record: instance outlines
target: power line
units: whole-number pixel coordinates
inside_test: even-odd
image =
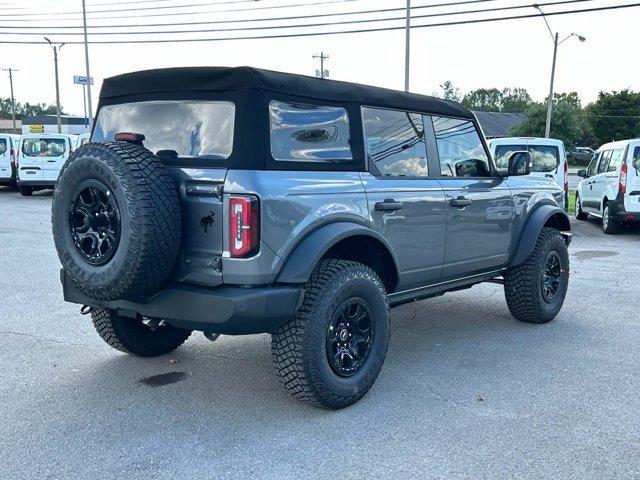
[[[208,42],[221,41],[244,40],[270,39],[304,37],[350,34],[404,30],[405,26],[391,26],[386,27],[350,30],[345,30],[325,32],[311,32],[270,35],[227,37],[201,38],[159,39],[131,40],[110,40],[90,41],[89,44],[139,44],[172,43]],[[411,29],[429,28],[494,22],[535,18],[543,16],[539,13],[512,16],[437,23],[417,25],[413,25]],[[588,8],[554,12],[544,13],[547,17],[552,16],[614,10],[636,7],[640,7],[640,3]],[[41,41],[22,41],[0,40],[0,44],[28,44],[37,45],[45,43]],[[79,41],[71,41],[66,44],[84,44]]]
[[[381,18],[349,20],[332,22],[301,24],[299,25],[285,25],[224,28],[223,29],[177,30],[119,32],[93,33],[93,35],[105,36],[108,35],[144,35],[167,34],[180,34],[187,33],[192,34],[222,32],[263,30],[302,28],[368,23],[387,22],[405,20],[407,17],[403,16]],[[517,6],[499,7],[442,13],[415,15],[411,15],[411,20],[415,19],[463,15],[472,14],[514,10],[518,9],[533,8],[533,4],[526,4]],[[537,4],[540,6],[549,6],[587,2],[590,2],[594,0],[557,0],[549,2]],[[47,31],[40,32],[0,32],[0,35],[47,35],[52,32]],[[55,34],[58,36],[69,36],[82,35],[82,32],[61,32]]]
[[[330,4],[363,1],[361,0],[326,0],[312,2],[282,5],[276,5],[257,7],[233,9],[213,10],[198,12],[180,12],[149,14],[144,15],[148,17],[169,16],[196,15],[200,15],[210,13],[227,13],[247,11],[267,10]],[[27,13],[4,14],[0,13],[0,17],[32,17],[37,16],[46,18],[40,20],[50,20],[50,16],[69,15],[80,15],[83,11],[76,11],[72,12]],[[87,12],[88,14],[122,12],[130,12],[140,10],[156,10],[160,8],[178,8],[198,6],[205,6],[208,4],[187,4],[189,5],[156,7],[142,7],[131,9],[116,9],[93,11]],[[123,16],[100,16],[92,18],[98,20],[115,18],[119,20]],[[13,18],[2,18],[2,20],[13,21]]]

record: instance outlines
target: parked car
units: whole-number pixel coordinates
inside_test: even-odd
[[[640,222],[640,178],[638,174],[640,167],[640,139],[633,139],[605,144],[597,150],[587,169],[578,171],[578,175],[583,178],[577,187],[575,215],[577,219],[584,220],[590,215],[601,218],[603,231],[608,234],[617,232],[620,226],[631,223]]]
[[[72,153],[76,142],[75,135],[59,134],[25,134],[21,138],[16,158],[17,168],[17,183],[19,191],[23,196],[30,196],[35,191],[54,187],[61,169],[65,162]]]
[[[530,151],[532,162],[530,175],[534,177],[543,177],[553,179],[565,192],[563,204],[566,211],[568,207],[568,164],[565,151],[564,143],[560,140],[544,138],[524,137],[495,138],[488,141],[489,148],[498,168],[506,168],[509,156],[516,151]]]
[[[594,150],[588,147],[575,147],[567,153],[568,160],[573,160],[577,163],[586,164],[592,159],[594,154]]]
[[[89,133],[83,133],[79,135],[78,134],[76,141],[76,145],[75,147],[76,149],[87,143],[89,143],[91,134]]]
[[[17,146],[15,135],[5,134],[0,133],[0,185],[4,185],[15,186],[16,176],[15,157]]]
[[[242,67],[238,68],[178,68],[131,73],[104,80],[91,143],[83,146],[66,162],[54,192],[52,218],[54,240],[62,266],[61,277],[65,301],[83,305],[82,313],[91,313],[96,332],[113,348],[139,356],[163,355],[180,346],[197,329],[212,339],[221,334],[271,333],[273,359],[282,382],[294,396],[326,408],[343,408],[360,400],[372,386],[384,362],[389,340],[389,307],[469,287],[484,281],[503,283],[507,305],[517,320],[539,324],[551,321],[563,305],[569,278],[570,223],[562,204],[565,192],[553,182],[529,177],[530,152],[514,152],[502,174],[496,169],[473,113],[457,103],[391,90]]]

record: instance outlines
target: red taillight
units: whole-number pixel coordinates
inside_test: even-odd
[[[621,194],[625,194],[626,192],[627,179],[628,167],[626,162],[622,164],[620,173],[619,182],[619,191]]]
[[[74,150],[72,149],[70,149],[69,154],[69,156],[72,156],[74,154]]]
[[[565,161],[564,166],[564,191],[567,192],[568,192],[569,188],[568,173],[568,163],[569,162]]]
[[[259,207],[257,198],[234,196],[229,199],[229,250],[232,257],[246,257],[257,252],[259,245]]]

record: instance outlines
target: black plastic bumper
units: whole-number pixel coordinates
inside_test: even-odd
[[[627,212],[624,207],[624,201],[616,199],[614,200],[609,200],[608,204],[610,208],[611,213],[617,221],[624,223],[636,223],[640,222],[640,214],[636,212]]]
[[[111,301],[99,301],[86,296],[76,288],[62,270],[61,277],[65,301],[97,308],[114,310],[121,315],[134,317],[138,315],[161,318],[175,326],[208,332],[235,335],[273,332],[292,318],[301,303],[304,291],[300,287],[276,286],[251,288],[227,287],[208,288],[185,284],[172,284],[154,296],[140,301],[121,300]]]

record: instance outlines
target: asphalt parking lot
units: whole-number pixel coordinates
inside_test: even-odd
[[[375,386],[361,402],[337,413],[319,410],[291,399],[272,371],[268,336],[224,337],[213,344],[196,332],[176,353],[151,360],[124,356],[103,343],[78,307],[62,302],[58,273],[59,266],[50,231],[50,192],[26,198],[0,187],[0,421],[0,473],[6,479],[65,478],[208,478],[332,478],[355,479],[384,478],[640,478],[640,316],[637,308],[640,228],[605,237],[595,221],[574,223],[570,288],[565,306],[555,321],[542,327],[518,323],[509,316],[501,286],[490,284],[397,308],[392,313],[392,335],[386,363]]]

